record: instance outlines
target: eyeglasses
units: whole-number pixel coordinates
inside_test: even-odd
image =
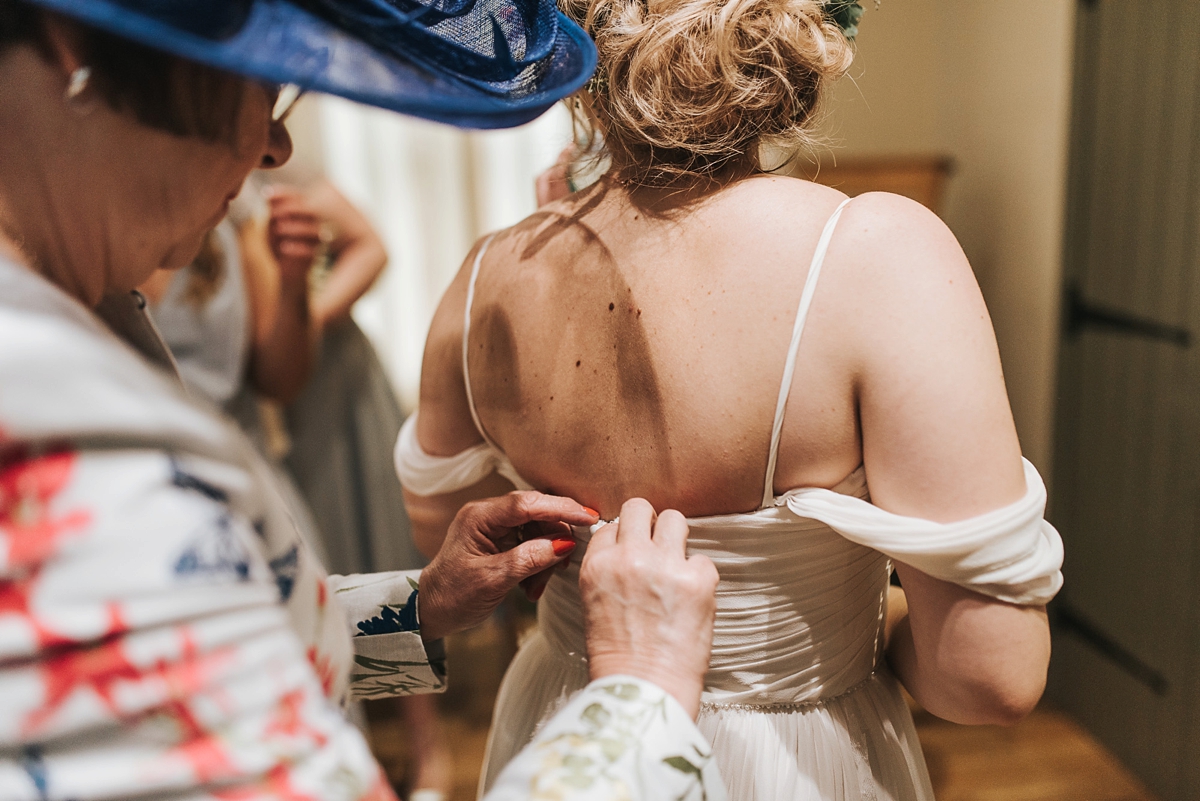
[[[306,89],[294,84],[282,84],[277,87],[277,94],[273,107],[271,119],[272,123],[283,123],[295,108],[296,104],[305,93]]]

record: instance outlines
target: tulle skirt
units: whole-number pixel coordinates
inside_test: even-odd
[[[933,801],[934,797],[910,713],[895,679],[882,667],[846,692],[811,703],[760,706],[703,704],[697,725],[711,743],[730,801],[781,801],[785,799],[832,801]],[[481,797],[502,769],[533,736],[541,722],[549,718],[588,681],[587,666],[581,655],[561,652],[538,631],[521,648],[505,676],[498,698],[480,788]]]

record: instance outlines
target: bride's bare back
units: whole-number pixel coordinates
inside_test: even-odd
[[[470,373],[480,421],[525,478],[539,488],[577,498],[611,517],[628,497],[644,496],[657,508],[677,508],[689,517],[749,510],[760,505],[772,419],[797,302],[822,225],[844,196],[813,184],[766,177],[734,186],[685,213],[659,218],[632,207],[625,192],[601,188],[536,216],[489,242],[476,287],[470,335]],[[789,416],[793,421],[778,479],[785,486],[835,484],[861,462],[853,395],[847,373],[831,364],[837,354],[806,347],[799,371],[807,377]],[[786,193],[791,203],[770,203]]]
[[[761,503],[771,425],[799,299],[822,228],[844,196],[832,189],[796,179],[761,176],[737,182],[671,215],[646,212],[646,197],[636,206],[622,187],[605,184],[547,208],[515,227],[484,241],[469,330],[470,376],[477,411],[488,436],[502,448],[521,475],[539,489],[576,498],[609,516],[633,495],[693,517],[753,510]],[[835,485],[863,462],[862,390],[894,373],[903,383],[954,360],[954,348],[967,349],[953,375],[924,377],[954,394],[932,407],[905,410],[903,384],[893,414],[881,416],[875,452],[886,459],[888,430],[925,417],[929,435],[953,426],[956,445],[969,438],[999,440],[1010,453],[998,486],[994,446],[982,449],[993,457],[977,459],[992,489],[966,506],[941,499],[934,510],[906,491],[896,511],[919,510],[928,516],[964,516],[1022,495],[1017,448],[985,308],[962,254],[937,219],[902,198],[870,195],[850,203],[831,246],[799,351],[783,432],[774,490]],[[447,294],[431,331],[424,372],[419,437],[428,453],[450,455],[481,441],[466,404],[461,355],[463,312],[475,250]],[[890,222],[926,239],[906,258],[901,252],[864,269],[880,239],[895,234],[863,229]],[[957,330],[950,341],[923,348],[921,339]],[[874,395],[886,407],[891,393],[885,386]],[[971,420],[946,419],[956,408]],[[972,412],[953,395],[976,401]],[[904,309],[910,294],[923,296]]]

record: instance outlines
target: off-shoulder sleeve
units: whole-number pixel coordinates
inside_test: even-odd
[[[710,746],[686,712],[672,697],[655,684],[629,676],[612,676],[590,683],[540,730],[533,741],[509,763],[483,801],[530,801],[560,799],[572,801],[606,801],[619,798],[634,801],[677,799],[684,801],[724,801],[726,794]]]
[[[443,640],[424,643],[421,636],[416,604],[420,570],[342,576],[333,575],[328,578],[328,588],[345,615],[353,636],[355,666],[351,675],[349,692],[352,697],[366,699],[444,691],[446,684],[446,666]]]
[[[1016,503],[973,518],[946,524],[892,514],[862,500],[823,489],[800,489],[784,495],[788,508],[799,516],[822,521],[850,540],[876,550],[932,576],[1006,602],[1028,605],[1044,604],[1054,597],[1062,585],[1063,544],[1057,531],[1043,517],[1048,494],[1035,466],[1023,459],[1027,490],[1025,496]]]
[[[534,488],[519,476],[509,460],[502,452],[485,442],[449,457],[432,456],[423,451],[417,437],[418,412],[414,412],[403,425],[396,444],[394,455],[396,471],[402,486],[411,493],[424,496],[443,494],[465,489],[481,481],[492,473],[497,472],[512,483],[517,489],[526,490]]]

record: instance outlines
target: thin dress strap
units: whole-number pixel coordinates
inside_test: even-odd
[[[487,444],[498,451],[500,450],[485,431],[475,406],[468,365],[470,323],[476,283],[483,257],[494,235],[488,237],[481,245],[474,261],[468,287],[464,313],[462,348],[462,369],[469,409],[476,428]]]
[[[838,221],[846,205],[850,202],[849,197],[839,205],[826,224],[816,247],[800,300],[777,402],[772,429],[763,498],[761,509],[769,506],[774,500],[774,482],[784,414],[791,389],[798,349],[808,313],[812,302],[823,263]]]

